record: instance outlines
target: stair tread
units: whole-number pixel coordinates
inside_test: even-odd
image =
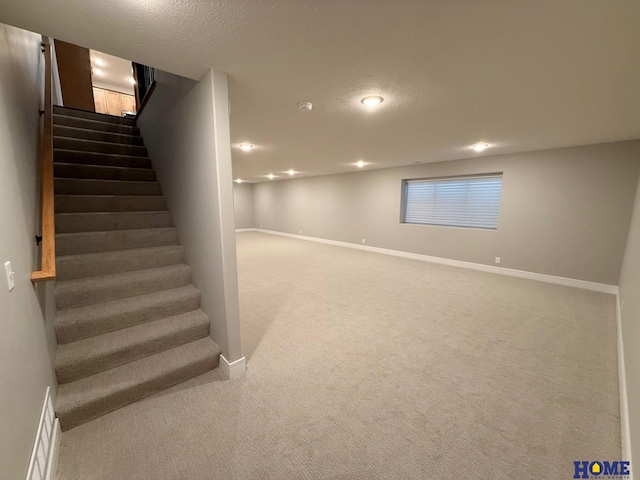
[[[116,154],[110,153],[94,152],[79,150],[60,148],[54,148],[54,161],[57,153],[64,155],[65,154],[70,154],[80,156],[84,158],[86,157],[93,158],[104,157],[108,159],[117,160],[125,159],[138,162],[142,161],[146,161],[150,163],[150,158],[136,155]],[[78,163],[82,165],[96,165],[98,164],[84,163]],[[151,165],[147,168],[151,169]]]
[[[99,231],[118,231],[135,229],[171,227],[171,217],[169,211],[124,211],[122,212],[98,212],[56,213],[55,216],[56,221],[55,226],[57,233],[85,233]]]
[[[137,171],[146,173],[151,171],[152,173],[154,169],[148,168],[134,167],[130,167],[111,165],[98,165],[84,164],[72,163],[61,161],[54,161],[54,165],[58,165],[72,167],[93,168],[91,169],[110,171]]]
[[[54,114],[60,114],[77,118],[89,119],[93,120],[93,119],[104,122],[135,127],[135,120],[133,119],[117,116],[105,114],[67,107],[59,106],[54,106]]]
[[[63,429],[67,429],[133,402],[200,374],[216,367],[219,359],[220,348],[209,336],[178,347],[158,353],[70,383],[60,385],[57,392],[56,412],[61,419]]]
[[[200,295],[199,291],[192,285],[187,285],[182,287],[150,293],[122,299],[112,300],[92,305],[73,308],[58,311],[55,320],[55,329],[59,344],[69,343],[63,341],[70,338],[79,339],[91,337],[94,332],[98,335],[140,324],[145,324],[156,319],[184,313],[183,307],[177,307],[186,301],[191,309],[198,308]],[[191,303],[189,299],[195,299]]]
[[[183,263],[184,255],[184,246],[171,244],[151,247],[143,247],[134,249],[116,250],[61,256],[56,257],[58,281],[63,281],[105,275],[127,271],[134,271],[149,268],[146,263],[150,257],[154,259],[172,258],[181,260],[171,264]],[[67,271],[74,268],[79,269],[78,265],[87,270],[88,274],[70,276]],[[118,261],[126,263],[126,270],[119,270]],[[163,260],[161,265],[155,266],[165,266],[170,265],[167,260]]]
[[[167,231],[173,231],[176,229],[173,227],[161,227],[159,228],[131,229],[125,230],[118,230],[116,231],[112,230],[100,231],[86,232],[82,232],[60,233],[56,234],[56,238],[63,238],[73,236],[86,236],[111,234],[122,233],[130,233],[152,231],[158,231],[162,230]],[[147,247],[140,247],[143,248],[149,248]],[[128,249],[121,249],[124,250],[130,250]],[[90,251],[85,253],[91,253]]]
[[[172,288],[164,284],[169,281],[174,288],[188,284],[191,280],[191,269],[186,263],[166,266],[118,273],[57,282],[54,291],[58,310],[101,303],[104,298],[111,300],[134,297],[139,295]],[[109,299],[108,294],[114,296]]]
[[[104,119],[93,119],[85,118],[69,115],[65,113],[53,113],[53,121],[54,125],[67,126],[74,126],[63,123],[59,123],[67,121],[70,122],[81,123],[86,128],[91,130],[93,126],[95,129],[104,128],[110,128],[115,126],[120,129],[128,129],[131,131],[139,131],[139,127],[124,124],[102,121]]]
[[[56,353],[55,366],[59,381],[63,383],[115,367],[180,345],[208,335],[209,319],[207,315],[199,309],[88,338],[59,346]]]
[[[107,184],[109,183],[113,184],[114,183],[128,183],[137,185],[140,184],[157,184],[160,182],[154,181],[140,181],[118,180],[101,179],[87,178],[76,178],[58,177],[54,177],[54,180],[62,180],[70,182],[99,182]]]
[[[85,131],[95,133],[102,133],[110,135],[126,137],[122,139],[128,139],[132,138],[139,139],[143,138],[138,134],[126,134],[122,133],[110,132],[95,130],[88,128],[84,128],[75,126],[58,124],[56,124],[54,120],[54,129],[67,129],[79,131]],[[85,139],[76,137],[69,137],[65,135],[55,135],[70,138],[75,138],[85,140]],[[100,140],[86,139],[90,141],[102,141]],[[85,120],[90,122],[93,120]],[[105,123],[103,122],[95,122],[98,123]],[[135,127],[129,127],[133,129]],[[110,141],[105,143],[111,143]]]

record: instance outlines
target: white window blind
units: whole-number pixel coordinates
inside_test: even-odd
[[[502,187],[502,174],[435,179],[405,180],[404,190],[403,223],[449,226],[493,229],[497,229]]]

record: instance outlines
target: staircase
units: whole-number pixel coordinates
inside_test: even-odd
[[[177,236],[145,147],[133,120],[65,108],[54,107],[54,151],[57,279],[55,289],[57,311],[55,329],[58,345],[55,362],[56,373],[59,384],[56,411],[64,431],[217,367],[220,350],[209,336],[209,318],[200,309],[200,292],[191,285],[191,268],[184,263],[184,250],[177,242]]]

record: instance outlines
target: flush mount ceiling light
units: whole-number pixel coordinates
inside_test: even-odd
[[[240,178],[237,179],[233,181],[239,184],[243,182],[244,181]]]
[[[481,152],[490,147],[491,145],[487,143],[479,143],[477,144],[476,144],[471,147],[474,151],[479,152]]]
[[[238,147],[242,150],[246,152],[248,152],[252,150],[253,146],[254,145],[248,144],[239,144]]]
[[[300,102],[298,105],[299,110],[303,112],[308,112],[312,110],[313,106],[311,102]]]
[[[97,76],[103,76],[104,74],[103,70],[95,68],[93,70],[93,74]]]
[[[361,99],[361,103],[369,107],[374,107],[380,104],[384,101],[384,98],[380,96],[368,96]]]
[[[368,165],[368,163],[362,160],[360,160],[356,162],[355,165],[356,166],[359,168],[363,168],[364,166]]]
[[[296,170],[291,169],[286,172],[286,173],[291,176],[295,175],[295,174],[299,172],[294,171]]]
[[[273,174],[268,174],[267,177],[271,180],[275,178],[276,176]]]
[[[94,58],[94,63],[98,66],[104,66],[105,64],[105,63],[102,59],[98,58]]]
[[[135,79],[131,77],[131,78],[128,79],[129,82],[133,85],[137,84],[136,83]]]

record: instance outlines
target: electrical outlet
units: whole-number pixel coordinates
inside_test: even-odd
[[[362,244],[365,244],[366,243],[364,238],[362,238]]]
[[[495,257],[495,262],[496,264],[500,264],[501,262],[501,257]]]
[[[14,277],[15,273],[12,268],[11,262],[9,261],[8,261],[4,263],[6,274],[8,286],[8,291],[12,291],[14,289],[15,285],[15,281]]]

